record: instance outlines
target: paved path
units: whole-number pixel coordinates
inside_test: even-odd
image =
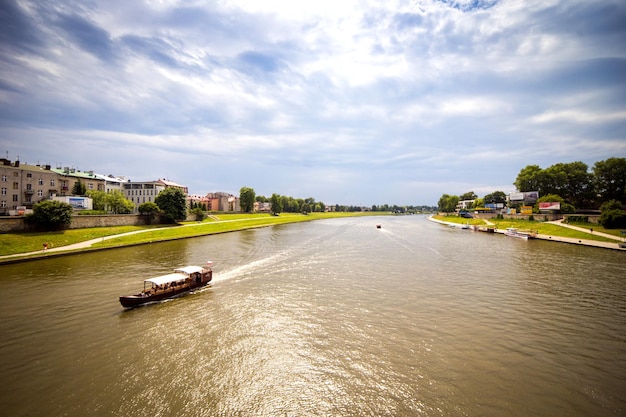
[[[30,252],[0,256],[0,260],[36,255],[43,255],[49,253],[72,251],[73,250],[90,248],[93,244],[107,240],[123,236],[147,232],[156,229],[142,229],[144,230],[139,230],[120,234],[105,236],[81,242],[69,245],[49,248],[46,250],[41,250]]]
[[[6,255],[0,256],[0,261],[5,260],[9,260],[13,258],[19,258],[27,256],[44,256],[49,253],[54,253],[71,251],[81,249],[89,249],[93,244],[107,240],[129,235],[150,232],[156,230],[162,230],[167,228],[167,227],[156,229],[152,228],[133,231],[114,235],[105,236],[65,246],[55,247],[49,248],[45,251],[41,250],[31,252]],[[225,223],[246,220],[254,220],[257,218],[250,218],[246,219],[220,220],[209,223],[204,222],[192,223],[182,225],[170,226],[175,228],[186,227],[192,227],[218,223]],[[216,218],[216,216],[211,216],[211,218]]]

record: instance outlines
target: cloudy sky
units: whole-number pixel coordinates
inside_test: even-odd
[[[610,157],[626,157],[626,2],[619,0],[417,0],[409,1],[305,0],[184,1],[180,0],[1,0],[0,11],[0,156],[30,164],[49,164],[124,176],[138,182],[165,178],[187,186],[192,194],[223,191],[238,195],[242,186],[252,187],[258,194],[312,197],[327,204],[365,205],[380,204],[435,205],[443,193],[458,195],[472,190],[480,196],[498,190],[511,193],[517,173],[530,163],[546,168],[554,163],[582,161],[590,165]]]

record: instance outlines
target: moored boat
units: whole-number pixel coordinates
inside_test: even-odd
[[[537,235],[533,232],[521,231],[519,229],[515,228],[507,228],[504,233],[507,236],[524,239],[527,240],[536,236]]]
[[[206,266],[187,266],[175,269],[173,273],[143,280],[145,281],[143,291],[137,294],[124,296],[120,296],[119,300],[122,306],[126,308],[134,307],[148,303],[174,297],[191,291],[191,290],[205,286],[212,280],[212,262],[208,261]]]

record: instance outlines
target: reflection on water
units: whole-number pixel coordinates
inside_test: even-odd
[[[626,285],[623,280],[623,253],[547,242],[526,241],[442,227],[419,216],[400,217],[340,219],[274,227],[72,256],[0,267],[0,288],[4,297],[0,309],[0,371],[9,388],[0,395],[0,406],[10,416],[61,415],[213,416],[218,415],[443,415],[545,415],[616,416],[625,414],[626,358]],[[203,263],[214,260],[214,280],[210,286],[185,297],[127,311],[121,308],[116,297],[136,291],[144,278],[169,272],[174,266]]]

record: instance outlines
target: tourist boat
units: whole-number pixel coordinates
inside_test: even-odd
[[[524,239],[527,240],[530,238],[534,238],[535,237],[535,233],[531,232],[520,231],[519,229],[515,228],[507,228],[504,233],[507,236]]]
[[[175,269],[173,273],[144,280],[144,287],[142,292],[138,294],[123,296],[118,297],[122,307],[128,308],[137,306],[152,302],[174,297],[191,291],[191,290],[205,286],[212,280],[212,262],[208,261],[206,266],[187,266]]]

